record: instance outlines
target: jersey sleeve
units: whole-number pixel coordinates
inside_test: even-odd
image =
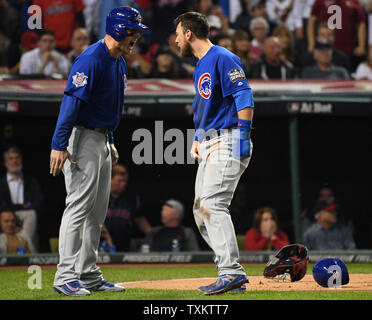
[[[235,104],[237,111],[239,111],[248,107],[254,107],[254,101],[252,91],[249,89],[244,89],[232,94]]]
[[[74,123],[75,124],[80,108],[81,101],[76,97],[65,94],[63,99],[61,105],[56,127],[53,135],[52,142],[52,149],[61,151],[67,149],[69,138],[71,134]]]
[[[84,56],[76,59],[71,68],[66,87],[65,93],[73,96],[82,100],[87,103],[90,99],[95,87],[95,83],[97,82],[97,74],[100,74],[100,68],[97,60],[89,56]]]
[[[240,60],[237,56],[233,56],[221,55],[218,61],[218,67],[222,94],[224,98],[232,94],[245,89],[250,89],[249,85]]]

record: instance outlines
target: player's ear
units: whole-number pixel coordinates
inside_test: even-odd
[[[189,30],[186,30],[185,34],[185,38],[189,41],[190,41],[193,35],[192,31],[188,29]]]

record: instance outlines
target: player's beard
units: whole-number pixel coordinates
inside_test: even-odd
[[[129,44],[126,44],[124,43],[120,45],[119,48],[121,52],[122,55],[126,55],[124,54],[128,55],[132,54],[132,49],[134,49],[130,47]]]
[[[183,57],[191,57],[195,56],[193,54],[193,50],[190,44],[191,43],[186,42],[184,46],[180,48],[180,52]]]

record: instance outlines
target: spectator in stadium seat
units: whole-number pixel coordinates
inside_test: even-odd
[[[269,21],[273,23],[277,26],[284,25],[292,32],[296,39],[301,39],[304,37],[303,30],[303,19],[302,21],[304,6],[304,2],[300,0],[284,0],[280,1],[276,0],[266,0],[266,9]]]
[[[32,4],[40,6],[42,13],[42,27],[53,31],[55,35],[56,50],[64,54],[68,53],[70,50],[71,37],[73,30],[77,27],[85,27],[85,20],[83,11],[85,7],[83,0],[60,0],[56,1],[44,0],[33,0]]]
[[[179,79],[190,78],[190,76],[181,63],[177,59],[169,48],[168,46],[161,46],[156,52],[154,57],[154,61],[150,72],[148,76],[150,78],[158,78],[175,79]]]
[[[102,1],[100,0],[84,0],[85,8],[83,9],[83,13],[84,17],[85,27],[89,35],[89,36],[91,43],[98,41],[101,21],[100,20],[101,11],[102,5]],[[107,13],[105,12],[105,13],[107,17]]]
[[[43,30],[40,34],[38,43],[38,47],[23,54],[20,61],[20,74],[25,75],[40,74],[44,74],[45,76],[49,76],[53,73],[67,74],[69,70],[69,63],[67,59],[61,54],[55,50],[55,39],[53,31],[49,30]]]
[[[240,0],[242,11],[237,17],[234,24],[234,29],[245,31],[249,34],[250,38],[254,37],[251,31],[251,21],[256,18],[259,17],[263,18],[267,22],[269,26],[269,31],[276,26],[270,24],[267,20],[267,14],[266,9],[265,0]]]
[[[0,255],[5,254],[16,254],[31,253],[27,240],[17,233],[17,219],[15,214],[13,210],[10,208],[3,207],[5,208],[0,209]]]
[[[89,35],[86,29],[84,28],[79,27],[74,30],[71,37],[71,50],[67,55],[70,65],[74,62],[77,57],[89,46],[90,42]]]
[[[9,72],[13,74],[19,74],[21,56],[25,53],[31,50],[36,48],[38,45],[38,36],[36,32],[32,31],[25,31],[21,36],[20,43],[13,43],[8,47],[6,55],[7,67],[9,68]]]
[[[313,5],[307,28],[308,44],[308,52],[312,52],[314,49],[316,40],[315,37],[315,28],[316,24],[327,23],[332,14],[327,12],[329,7],[336,4],[340,7],[341,18],[338,20],[342,22],[342,29],[335,29],[335,35],[334,48],[343,52],[354,60],[364,56],[366,52],[366,17],[362,7],[359,1],[341,0],[336,1],[320,0],[316,0]]]
[[[289,28],[286,25],[282,24],[275,28],[273,32],[273,36],[277,37],[279,39],[281,47],[281,59],[286,62],[291,64],[294,65],[296,60],[295,51],[295,47],[293,35]]]
[[[343,208],[336,197],[335,190],[326,184],[320,188],[319,193],[314,205],[309,209],[305,209],[302,215],[303,217],[303,223],[306,228],[312,223],[316,222],[316,215],[319,210],[319,203],[323,201],[327,202],[330,205],[334,205],[337,209],[337,217],[339,222],[344,225],[348,226],[348,227],[352,233],[354,228],[353,226],[353,222],[350,216]],[[302,229],[305,231],[307,228]]]
[[[140,199],[138,194],[129,188],[129,173],[126,167],[120,164],[118,164],[112,167],[112,174],[109,204],[107,215],[104,223],[112,239],[112,241],[116,248],[116,251],[128,251],[130,247],[130,241],[132,237],[134,224],[135,223],[144,234],[150,233],[151,227],[148,221],[140,209]]]
[[[263,207],[256,210],[253,217],[253,227],[246,232],[245,239],[245,250],[257,251],[258,250],[278,250],[284,246],[289,244],[288,237],[286,233],[278,229],[278,217],[276,212],[273,208],[267,207]]]
[[[11,147],[4,152],[4,165],[7,170],[7,174],[0,179],[0,206],[5,206],[13,209],[17,217],[21,223],[22,228],[20,232],[29,242],[29,247],[32,252],[36,252],[38,249],[38,239],[39,223],[44,207],[44,201],[45,197],[37,180],[33,176],[23,174],[23,161],[21,151],[16,147]]]
[[[306,230],[303,236],[304,245],[310,250],[342,250],[355,249],[356,247],[351,231],[347,226],[338,222],[337,205],[331,204],[327,201],[322,200],[318,202],[317,207],[316,219],[317,221]]]
[[[116,247],[114,244],[111,236],[105,225],[102,225],[101,230],[100,242],[99,246],[98,251],[104,252],[115,253],[116,251]]]
[[[328,41],[317,41],[315,45],[314,55],[315,65],[311,66],[305,68],[302,73],[302,79],[323,79],[332,80],[343,79],[345,80],[350,78],[347,70],[340,66],[336,66],[332,64],[332,47]]]
[[[292,79],[295,77],[294,69],[292,65],[287,63],[280,58],[281,54],[281,47],[279,39],[276,37],[270,37],[265,41],[264,52],[260,58],[255,61],[251,66],[251,70],[250,74],[247,78],[258,79],[279,79],[283,80]]]
[[[13,43],[19,43],[19,40],[21,32],[20,20],[20,15],[18,10],[12,2],[16,2],[14,1],[4,0],[0,0],[0,59],[1,61],[9,45]]]
[[[207,18],[210,28],[210,38],[213,43],[213,39],[223,32],[222,26],[223,27],[222,23],[219,17],[214,15],[208,15]]]
[[[341,51],[334,48],[334,31],[329,28],[327,24],[323,23],[318,25],[316,29],[316,41],[327,41],[331,44],[332,48],[332,64],[337,66],[341,66],[347,69],[350,74],[351,70],[350,57]],[[301,64],[303,69],[314,64],[315,63],[314,56],[314,51],[310,52],[304,52]]]
[[[205,15],[206,16],[210,15],[213,5],[213,1],[211,0],[196,0],[194,3],[193,7],[193,11],[199,12]]]
[[[161,212],[162,226],[153,227],[151,231],[141,243],[150,245],[150,251],[159,252],[165,251],[169,252],[172,251],[176,252],[181,251],[199,251],[199,246],[195,232],[190,228],[182,225],[182,221],[184,213],[184,207],[182,203],[174,199],[169,199],[163,204]]]
[[[232,52],[233,52],[233,46],[232,37],[229,35],[225,33],[223,33],[217,36],[217,37],[213,39],[213,44],[221,46],[227,49]]]
[[[372,45],[369,47],[367,59],[366,61],[359,64],[356,70],[355,77],[358,80],[372,80]]]
[[[244,31],[237,31],[233,34],[232,39],[233,53],[237,55],[240,59],[242,63],[243,67],[243,69],[246,75],[249,74],[250,70],[250,66],[251,64],[249,52],[250,52],[250,48],[249,35]]]
[[[235,30],[231,28],[230,27],[230,23],[229,19],[224,12],[224,11],[221,6],[217,5],[213,5],[210,14],[214,16],[218,17],[221,22],[222,26],[221,25],[220,32],[222,33],[226,33],[231,35],[233,34]]]
[[[152,21],[150,25],[151,34],[151,43],[157,43],[161,45],[165,44],[170,34],[174,31],[173,24],[173,20],[179,15],[187,11],[190,7],[190,0],[178,0],[174,1],[151,1],[152,5]],[[148,25],[145,19],[144,24]],[[152,25],[155,27],[151,28],[151,26]]]
[[[127,75],[129,79],[138,79],[145,78],[149,73],[151,69],[151,63],[148,62],[138,51],[138,50],[137,46],[134,46],[134,47],[131,54],[124,54],[123,56],[125,60],[127,65],[128,73]]]
[[[252,39],[250,45],[250,57],[251,63],[252,63],[259,58],[263,54],[265,42],[268,36],[270,30],[269,27],[267,20],[261,17],[253,18],[250,24],[250,32],[252,36]]]

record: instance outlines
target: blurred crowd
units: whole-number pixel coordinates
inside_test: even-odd
[[[26,78],[45,77],[59,79],[66,78],[73,62],[87,46],[103,38],[105,34],[105,18],[110,9],[121,4],[135,7],[141,11],[143,20],[150,28],[137,44],[133,55],[125,56],[128,66],[129,78],[171,78],[175,79],[192,78],[194,68],[197,61],[193,58],[182,58],[175,43],[173,19],[180,14],[190,10],[201,12],[207,16],[210,26],[210,38],[213,43],[224,47],[238,55],[241,60],[248,79],[372,79],[372,0],[216,0],[164,0],[160,1],[142,0],[0,0],[0,73],[3,78],[11,77]],[[340,10],[328,11],[332,5],[337,5]]]

